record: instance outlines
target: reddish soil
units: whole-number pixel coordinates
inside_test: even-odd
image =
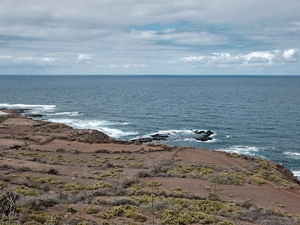
[[[0,180],[6,189],[13,188],[20,184],[24,174],[37,174],[42,177],[51,176],[60,180],[65,184],[75,182],[90,185],[97,183],[96,179],[91,179],[95,174],[107,171],[111,168],[122,168],[121,178],[117,177],[103,180],[113,185],[127,178],[135,177],[138,172],[146,173],[145,177],[140,176],[138,182],[142,186],[151,191],[147,186],[151,180],[158,181],[165,190],[170,193],[176,188],[184,193],[208,199],[210,191],[215,191],[222,201],[231,202],[238,206],[250,201],[259,207],[275,211],[279,210],[291,216],[281,216],[292,224],[298,224],[300,212],[300,195],[299,184],[291,174],[285,169],[280,173],[286,182],[265,179],[265,184],[253,184],[255,173],[246,166],[252,160],[244,157],[204,149],[171,147],[163,145],[143,145],[131,144],[117,141],[100,132],[89,130],[77,130],[65,125],[29,119],[11,111],[5,111],[9,115],[0,115]],[[242,185],[217,183],[214,188],[211,178],[213,174],[217,175],[230,170],[241,171],[246,175]],[[213,172],[206,177],[197,179],[190,173],[170,176],[172,170],[183,168],[186,165],[200,165],[204,168],[212,168]],[[88,220],[95,220],[94,216],[83,213],[86,204],[81,206],[77,205],[77,216],[65,212],[64,222],[73,217],[82,217]],[[261,220],[250,220],[231,218],[236,224],[269,224]],[[117,218],[109,220],[111,224],[126,224],[127,218]],[[51,186],[51,190],[41,191],[42,194],[48,193],[53,194],[58,191]],[[63,211],[63,204],[57,204],[51,209]],[[136,224],[152,224],[148,218],[147,222],[136,222]],[[58,173],[49,173],[50,169],[55,169]],[[104,211],[108,206],[100,206]],[[13,175],[7,180],[7,174]],[[155,173],[155,168],[159,168]]]

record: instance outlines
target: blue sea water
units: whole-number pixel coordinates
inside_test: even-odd
[[[42,119],[68,124],[76,128],[90,128],[102,131],[118,139],[128,140],[140,137],[146,137],[155,133],[168,134],[170,138],[164,143],[171,145],[201,147],[213,150],[220,150],[261,157],[281,163],[294,172],[295,175],[300,176],[300,76],[0,76],[0,108],[25,108],[32,109],[26,113],[41,113],[45,115]],[[202,142],[195,139],[196,135],[192,130],[210,130],[215,133],[212,141]]]

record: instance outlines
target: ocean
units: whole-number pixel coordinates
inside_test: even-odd
[[[283,164],[300,178],[300,76],[136,76],[7,76],[1,75],[0,80],[0,108],[26,108],[28,114],[42,114],[41,119],[67,124],[75,128],[88,128],[100,130],[117,139],[128,140],[145,137],[150,137],[155,134],[166,135],[166,139],[159,142],[169,145],[203,147],[212,150],[219,150],[237,153],[267,159]],[[204,142],[197,140],[197,130],[210,130],[214,133],[211,140]]]

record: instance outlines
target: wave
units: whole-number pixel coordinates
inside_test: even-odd
[[[292,172],[294,175],[295,176],[299,179],[300,179],[300,171],[292,171]]]
[[[51,115],[55,116],[59,115],[58,116],[64,115],[71,116],[80,116],[84,114],[74,111],[76,112],[59,112],[51,114],[48,115],[52,116]]]
[[[293,152],[287,151],[283,153],[283,154],[287,155],[288,158],[299,159],[300,159],[300,153],[298,152]]]
[[[217,149],[217,151],[223,151],[228,152],[235,153],[243,155],[248,155],[252,156],[257,154],[257,152],[258,152],[265,149],[266,148],[261,147],[249,146],[235,145],[228,148],[225,148]]]
[[[93,129],[101,131],[107,134],[112,137],[117,138],[119,138],[134,135],[138,135],[138,132],[130,131],[124,131],[116,128],[108,127],[110,126],[121,125],[125,122],[114,122],[103,120],[83,120],[79,119],[59,118],[52,118],[47,121],[60,123],[68,125],[77,129]]]
[[[38,111],[54,111],[54,110],[56,107],[56,105],[42,105],[26,104],[16,104],[4,103],[0,103],[0,108],[13,109],[29,109],[33,111],[35,110]]]
[[[195,139],[195,138],[189,137],[191,138],[179,138],[175,140],[172,141],[178,142],[182,141],[187,142],[194,142],[203,144],[208,143],[213,143],[218,141],[218,139],[214,139],[205,141],[206,142],[198,140]]]
[[[119,138],[130,136],[138,135],[138,132],[132,131],[124,131],[115,127],[129,125],[130,123],[123,121],[116,121],[98,120],[78,119],[74,119],[71,117],[83,116],[83,114],[76,111],[61,111],[60,113],[56,106],[57,105],[49,105],[27,104],[20,104],[0,103],[0,108],[13,109],[27,109],[26,114],[41,114],[47,116],[46,119],[47,121],[60,123],[65,124],[78,129],[93,129],[101,131],[107,134],[112,137]]]
[[[110,136],[117,138],[125,137],[128,136],[137,135],[138,133],[139,132],[123,131],[119,129],[111,128],[103,127],[105,128],[100,128],[100,132],[101,131],[109,135]]]

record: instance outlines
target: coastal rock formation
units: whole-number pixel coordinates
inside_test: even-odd
[[[144,137],[133,139],[130,141],[133,142],[145,143],[154,142],[164,141],[177,140],[175,134],[175,136],[171,133],[154,133],[156,134],[152,134],[147,137]],[[198,141],[206,142],[207,141],[212,140],[212,138],[211,136],[215,133],[210,130],[193,130],[194,135],[187,136],[186,138],[193,138]],[[179,135],[177,136],[180,136],[179,139],[183,137]],[[198,136],[195,136],[196,135]]]
[[[200,130],[195,130],[194,133],[197,134],[201,134],[201,136],[195,138],[196,140],[205,142],[206,141],[212,140],[212,139],[211,135],[215,134],[210,130],[204,131],[202,130],[198,131]]]
[[[112,139],[109,136],[102,132],[95,130],[76,130],[76,131],[71,133],[67,138],[73,140],[75,140],[79,142],[94,143],[101,143],[108,142]]]
[[[281,164],[276,164],[276,167],[278,168],[276,168],[282,175],[285,179],[298,184],[300,185],[300,182],[294,175],[291,171],[287,169]]]
[[[45,116],[47,115],[41,114],[26,114],[27,117],[34,118],[40,118]]]
[[[74,129],[67,125],[63,124],[44,121],[34,120],[30,118],[24,117],[18,114],[19,110],[18,109],[17,113],[13,112],[9,115],[1,116],[4,121],[1,122],[0,127],[10,129],[10,133],[1,133],[0,137],[13,137],[19,139],[24,139],[28,141],[33,141],[40,144],[44,144],[54,140],[63,140],[83,142],[90,143],[107,143],[112,141],[113,139],[106,134],[97,130],[86,129],[82,130]]]
[[[170,136],[167,134],[163,134],[155,133],[157,134],[149,135],[149,137],[145,137],[134,139],[131,140],[131,142],[147,143],[155,141],[167,141],[167,138]]]

